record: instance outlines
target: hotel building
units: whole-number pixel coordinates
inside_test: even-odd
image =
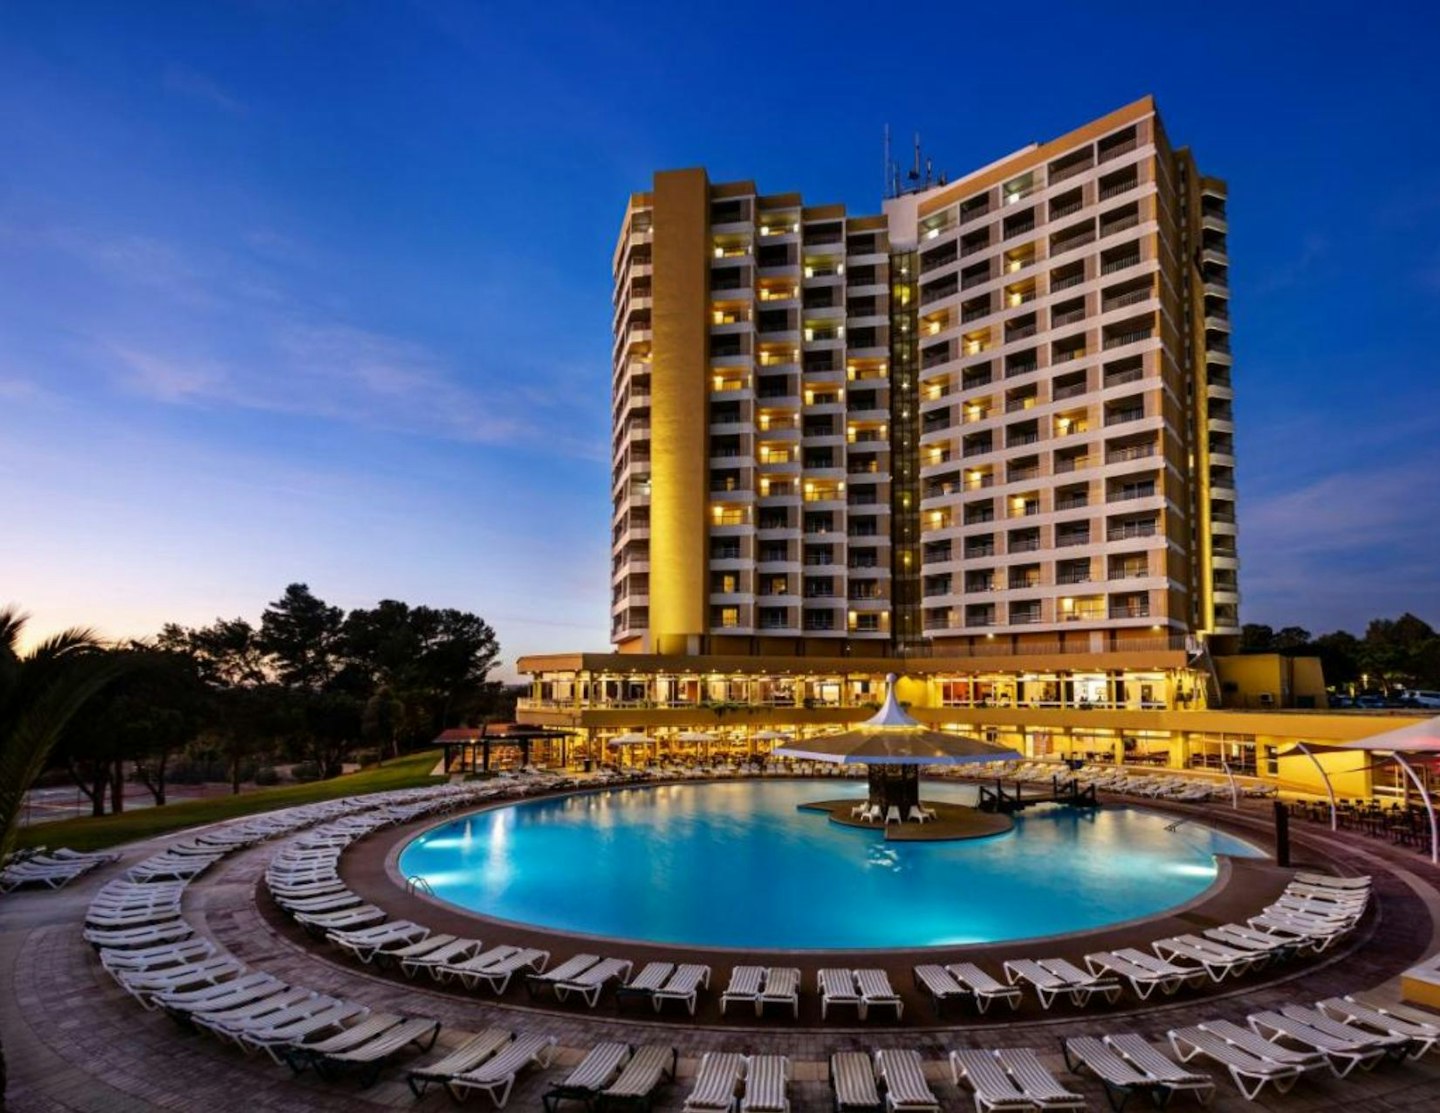
[[[936,726],[983,733],[1033,754],[1066,751],[1275,776],[1294,727],[1266,709],[1325,706],[1318,664],[1222,655],[1239,634],[1226,187],[1170,141],[1148,96],[1050,142],[1033,144],[960,178],[884,199],[880,213],[859,215],[745,182],[711,182],[703,169],[662,172],[626,205],[614,259],[611,653],[526,657],[519,666],[534,678],[522,721],[574,730],[595,759],[615,733],[642,731],[662,743],[701,730],[754,749],[756,735],[817,731],[862,719],[893,669],[914,715]],[[1341,740],[1384,728],[1374,720],[1305,715],[1307,738]]]

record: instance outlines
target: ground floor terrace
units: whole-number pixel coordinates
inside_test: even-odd
[[[495,752],[498,769],[525,759],[551,767],[636,767],[764,760],[777,746],[847,728],[867,718],[883,699],[886,673],[903,666],[896,692],[909,713],[929,727],[983,738],[1034,759],[1052,758],[1160,770],[1220,781],[1243,777],[1287,794],[1324,796],[1328,789],[1343,799],[1406,801],[1413,783],[1394,762],[1362,754],[1324,754],[1316,760],[1296,749],[1301,742],[1317,747],[1364,739],[1414,722],[1424,714],[1221,707],[1213,677],[1184,651],[1161,649],[1123,653],[1013,656],[962,660],[850,661],[804,658],[668,658],[618,654],[579,654],[521,659],[521,670],[530,674],[530,692],[519,701],[517,717],[524,729],[565,731],[564,738]],[[451,753],[456,770],[475,769],[481,751],[456,747]],[[1414,764],[1428,785],[1440,771],[1421,761]]]
[[[1092,1076],[1068,1072],[1060,1041],[1075,1037],[1137,1032],[1162,1048],[1171,1029],[1355,993],[1380,1002],[1401,1000],[1401,972],[1440,949],[1440,872],[1414,853],[1377,841],[1332,834],[1324,824],[1297,820],[1293,832],[1294,865],[1330,873],[1373,877],[1373,902],[1357,927],[1326,952],[1228,981],[1182,988],[1175,995],[1043,1008],[1029,993],[1018,1009],[937,1011],[909,980],[913,962],[967,960],[998,972],[1003,961],[1037,949],[1020,943],[911,953],[740,955],[721,951],[683,955],[712,965],[712,979],[693,1018],[680,1009],[659,1017],[604,997],[596,1008],[529,996],[518,982],[498,995],[401,977],[393,968],[361,964],[307,933],[281,911],[263,882],[268,867],[292,839],[238,850],[185,888],[180,910],[199,935],[257,970],[372,1009],[437,1019],[443,1025],[437,1049],[393,1064],[369,1089],[322,1081],[181,1028],[122,993],[80,934],[96,892],[135,863],[187,836],[122,847],[123,859],[57,892],[16,893],[0,899],[0,1024],[10,1068],[9,1109],[44,1110],[444,1108],[451,1104],[438,1088],[417,1100],[404,1085],[405,1069],[454,1048],[470,1033],[492,1026],[555,1040],[553,1058],[521,1073],[506,1107],[537,1110],[544,1095],[602,1040],[674,1048],[676,1076],[654,1095],[657,1113],[681,1110],[705,1052],[775,1053],[791,1059],[790,1099],[795,1113],[832,1109],[827,1059],[836,1051],[915,1050],[943,1111],[973,1108],[971,1093],[951,1079],[945,1056],[960,1048],[1027,1047],[1093,1110],[1107,1108],[1104,1090]],[[545,946],[554,966],[584,949],[622,954],[640,964],[674,951],[619,941],[597,941],[496,923],[410,893],[394,872],[395,851],[435,822],[426,818],[383,829],[352,844],[340,860],[340,875],[350,889],[394,919],[410,919],[439,931]],[[1281,1110],[1422,1110],[1440,1105],[1440,1054],[1338,1076],[1312,1071],[1287,1095],[1264,1094],[1260,1107]],[[1041,949],[1070,957],[1233,920],[1274,899],[1295,871],[1258,860],[1232,870],[1203,899],[1160,917],[1069,940],[1049,940]],[[884,968],[905,998],[904,1016],[857,1022],[851,1013],[822,1019],[814,986],[817,968],[826,964]],[[801,1009],[756,1017],[746,1009],[720,1015],[716,1000],[738,963],[781,961],[801,968]],[[1267,846],[1273,829],[1269,805],[1218,808],[1155,805],[1176,821],[1207,823]],[[1251,1108],[1215,1063],[1195,1062],[1219,1084],[1211,1109]],[[1182,1094],[1173,1107],[1199,1108]],[[584,781],[552,791],[587,790]],[[498,797],[482,807],[507,807]]]

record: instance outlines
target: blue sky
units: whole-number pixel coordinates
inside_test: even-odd
[[[625,198],[658,168],[690,165],[864,212],[879,208],[881,127],[921,131],[937,165],[955,175],[1153,92],[1173,141],[1193,147],[1205,172],[1229,179],[1244,620],[1327,630],[1410,609],[1440,624],[1440,152],[1429,133],[1440,116],[1439,17],[1430,5],[1305,5],[1165,6],[1143,17],[1133,5],[1030,4],[1013,24],[1002,7],[914,8],[934,17],[866,28],[872,5],[514,5],[431,2],[0,3],[0,596],[32,612],[36,633],[83,621],[119,636],[258,611],[294,579],[347,608],[389,597],[477,611],[497,626],[506,654],[605,646],[607,625],[609,262]]]

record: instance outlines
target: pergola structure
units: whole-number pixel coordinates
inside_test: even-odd
[[[1412,763],[1416,757],[1440,757],[1440,717],[1350,742],[1323,744],[1300,742],[1279,756],[1303,754],[1314,764],[1324,783],[1330,808],[1332,831],[1339,826],[1335,794],[1328,774],[1317,756],[1329,753],[1371,753],[1393,758],[1416,789],[1424,805],[1429,823],[1431,839],[1430,855],[1433,863],[1440,864],[1440,830],[1435,803],[1426,783]]]
[[[446,729],[434,741],[444,749],[444,772],[490,772],[492,750],[507,747],[519,749],[522,766],[531,763],[532,745],[537,742],[561,742],[561,765],[566,764],[568,741],[574,732],[510,723]]]
[[[773,752],[778,756],[843,764],[863,764],[869,768],[869,802],[885,810],[894,805],[903,817],[909,815],[911,807],[919,804],[919,770],[925,765],[953,765],[993,761],[1016,760],[1023,756],[1014,750],[974,737],[932,730],[912,717],[899,705],[895,693],[896,674],[886,676],[887,692],[881,708],[871,719],[848,731],[786,744]]]

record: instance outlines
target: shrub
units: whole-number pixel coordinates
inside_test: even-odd
[[[272,766],[262,766],[256,770],[254,781],[257,786],[273,786],[279,784],[280,780],[278,771]]]

